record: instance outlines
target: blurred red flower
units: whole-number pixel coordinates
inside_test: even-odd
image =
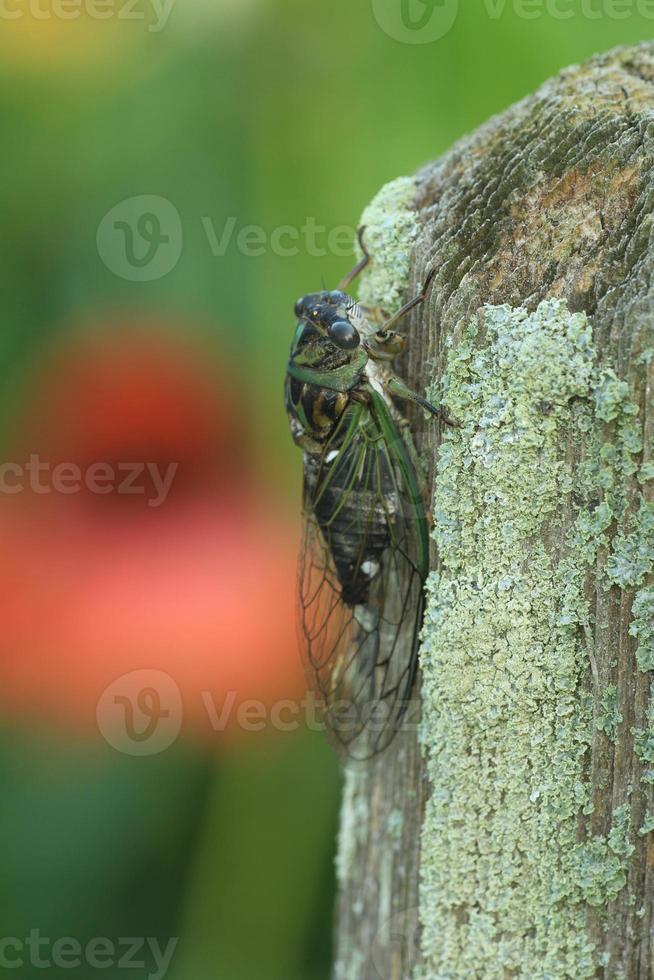
[[[10,458],[22,464],[34,453],[50,467],[39,479],[45,487],[58,463],[72,464],[83,475],[98,461],[109,465],[116,475],[109,492],[40,492],[31,487],[10,495],[0,494],[0,532],[3,544],[3,586],[0,592],[0,695],[6,711],[95,727],[95,707],[104,689],[125,672],[151,667],[169,673],[181,690],[186,722],[197,733],[213,735],[202,692],[208,692],[218,708],[231,691],[239,702],[253,698],[269,706],[278,699],[298,697],[303,690],[293,613],[297,540],[296,522],[268,500],[265,488],[254,485],[247,452],[248,432],[233,385],[234,370],[205,343],[189,341],[182,333],[157,323],[102,323],[73,336],[49,354],[35,378],[31,410]],[[166,496],[146,470],[132,483],[140,492],[119,492],[126,467],[148,463],[161,474],[177,464]]]

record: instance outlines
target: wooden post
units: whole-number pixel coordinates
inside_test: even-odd
[[[418,173],[386,186],[365,212],[366,240],[374,260],[362,283],[362,300],[391,309],[418,287],[433,264],[438,270],[429,301],[411,317],[405,373],[412,387],[443,401],[462,426],[452,432],[413,417],[427,465],[433,472],[434,549],[422,650],[421,728],[402,732],[383,757],[347,773],[338,868],[340,887],[336,976],[341,980],[604,978],[644,979],[654,977],[654,694],[654,402],[654,43],[614,51],[567,70]]]

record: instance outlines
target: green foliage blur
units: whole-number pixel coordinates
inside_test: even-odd
[[[38,16],[28,1],[3,5],[24,15],[2,23],[0,107],[3,233],[0,244],[3,327],[0,339],[0,444],[6,456],[16,436],[16,418],[36,362],[41,364],[70,332],[119,311],[176,323],[225,360],[247,434],[256,494],[271,501],[271,520],[299,519],[300,459],[288,436],[280,393],[297,295],[336,282],[352,263],[351,256],[307,248],[306,234],[281,249],[269,245],[275,229],[313,224],[326,229],[355,228],[362,208],[385,181],[411,172],[445,151],[453,141],[526,94],[559,69],[615,45],[648,39],[653,23],[636,4],[563,0],[539,4],[462,1],[454,27],[433,43],[407,44],[382,30],[371,0],[309,4],[304,0],[176,0],[160,30],[149,2],[134,9],[143,19]],[[34,928],[49,938],[137,937],[180,938],[167,976],[175,980],[322,980],[329,976],[339,784],[338,765],[319,734],[261,735],[242,744],[189,738],[151,759],[122,756],[101,739],[25,712],[6,714],[0,742],[0,835],[4,853],[0,878],[0,937],[26,938]],[[140,195],[155,195],[173,203],[181,219],[183,246],[175,267],[159,278],[141,282],[122,277],[102,260],[95,240],[103,217],[119,203]],[[93,977],[90,965],[42,968],[27,958],[16,975]],[[238,245],[239,232],[250,224],[264,230],[261,255]],[[115,980],[127,970],[116,963],[98,973]],[[219,256],[221,235],[232,226],[233,234]],[[127,975],[147,977],[155,971],[146,966]]]

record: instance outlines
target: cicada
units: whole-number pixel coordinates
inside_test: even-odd
[[[417,672],[419,635],[423,612],[423,588],[429,567],[429,528],[417,458],[407,423],[396,406],[396,398],[412,401],[436,417],[440,411],[409,388],[390,371],[390,363],[404,347],[404,338],[394,329],[402,318],[425,299],[435,272],[430,273],[421,293],[383,323],[378,312],[360,306],[346,290],[370,260],[360,229],[359,240],[365,257],[335,290],[310,293],[295,303],[297,322],[287,367],[285,397],[293,440],[304,450],[303,529],[299,575],[299,627],[310,680],[320,699],[328,731],[344,755],[365,760],[387,747],[405,717]]]

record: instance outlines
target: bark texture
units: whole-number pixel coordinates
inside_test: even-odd
[[[347,774],[340,845],[336,976],[341,980],[425,978],[597,977],[645,980],[654,976],[654,698],[654,508],[654,239],[654,44],[610,52],[564,72],[419,173],[390,185],[363,215],[373,264],[362,285],[362,299],[383,307],[416,290],[432,265],[438,269],[430,299],[411,319],[405,372],[411,386],[441,398],[463,425],[455,433],[423,426],[421,446],[434,477],[435,542],[422,656],[422,729],[402,732],[384,756]]]

